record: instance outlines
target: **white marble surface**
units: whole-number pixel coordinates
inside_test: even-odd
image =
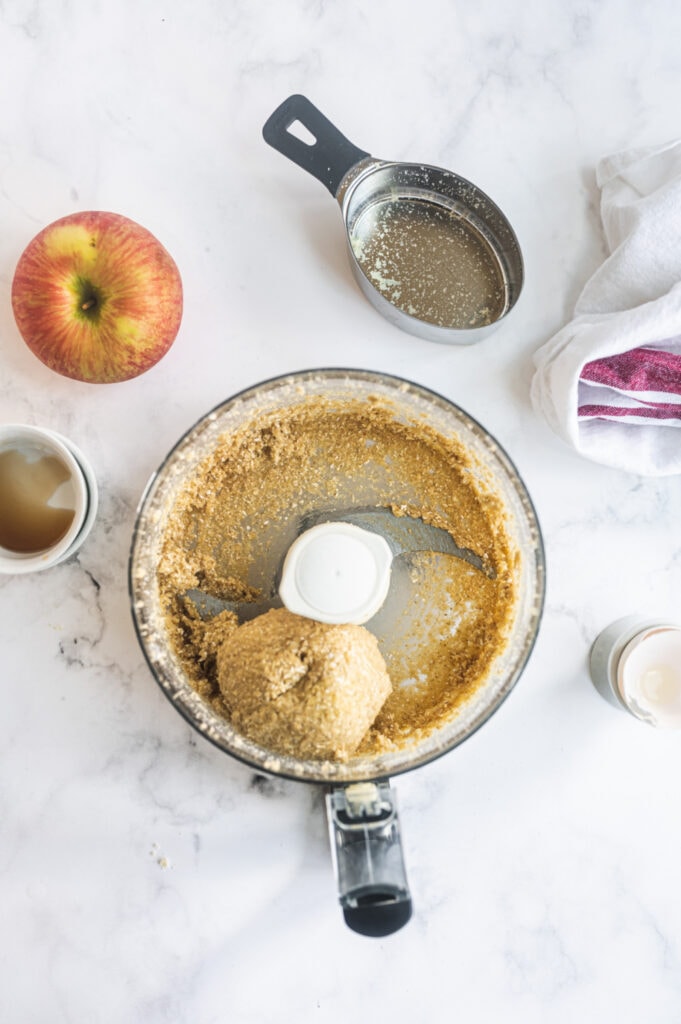
[[[681,7],[673,0],[528,0],[523,5],[494,0],[250,1],[87,2],[80,0],[4,0],[0,13],[0,418],[47,425],[71,437],[92,458],[101,486],[101,515],[77,560],[30,578],[1,577],[0,856],[0,1019],[13,1024],[188,1024],[443,1019],[531,1024],[681,1022],[680,736],[656,732],[605,704],[588,680],[588,647],[601,626],[629,612],[681,615],[681,479],[642,479],[580,460],[537,419],[527,399],[534,350],[569,317],[574,297],[604,255],[592,169],[599,157],[620,148],[666,141],[679,133]],[[136,503],[149,475],[181,433],[207,409],[241,388],[278,373],[320,365],[357,366],[397,373],[439,390],[479,418],[513,455],[536,502],[547,544],[549,583],[545,615],[534,655],[515,692],[487,726],[446,758],[397,782],[416,914],[407,928],[387,940],[362,939],[344,928],[336,902],[320,796],[302,785],[254,780],[253,773],[197,737],[162,697],[138,650],[127,602],[126,563]],[[322,186],[263,144],[260,127],[276,105],[291,92],[307,93],[353,141],[379,155],[449,166],[490,192],[512,220],[524,249],[528,281],[517,311],[495,335],[472,349],[454,349],[411,338],[383,321],[357,291],[345,261],[340,213]],[[118,210],[153,230],[177,258],[186,291],[185,317],[175,346],[157,367],[132,383],[98,387],[63,380],[38,363],[18,338],[8,292],[18,254],[42,225],[71,211],[90,208]]]

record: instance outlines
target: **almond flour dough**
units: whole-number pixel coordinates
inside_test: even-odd
[[[362,626],[324,624],[294,614],[282,608],[269,611],[234,630],[220,646],[217,655],[217,677],[227,711],[233,723],[244,735],[268,749],[304,759],[346,761],[357,749],[391,691],[391,682],[375,637]]]

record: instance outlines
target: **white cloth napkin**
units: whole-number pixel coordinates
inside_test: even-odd
[[[665,475],[681,472],[681,140],[654,148],[630,150],[601,160],[597,168],[597,181],[601,191],[601,218],[610,255],[584,287],[575,308],[573,320],[537,351],[531,393],[534,407],[545,416],[551,427],[580,453],[599,462],[644,475]]]

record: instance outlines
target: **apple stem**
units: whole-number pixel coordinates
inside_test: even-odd
[[[94,306],[96,303],[94,298],[89,298],[86,302],[82,303],[81,308],[84,311],[86,311]]]

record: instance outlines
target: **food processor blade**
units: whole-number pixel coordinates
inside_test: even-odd
[[[425,551],[459,557],[493,579],[494,573],[492,568],[484,564],[480,556],[471,550],[459,547],[448,531],[411,514],[406,510],[383,507],[365,507],[341,510],[331,509],[306,513],[301,517],[296,533],[297,537],[323,523],[344,522],[380,535],[387,543],[394,558]],[[278,591],[281,578],[281,566],[278,567],[270,593],[255,601],[236,601],[223,599],[197,589],[189,589],[184,596],[190,599],[202,619],[209,620],[225,610],[236,614],[240,622],[248,621],[274,608],[283,606]]]

